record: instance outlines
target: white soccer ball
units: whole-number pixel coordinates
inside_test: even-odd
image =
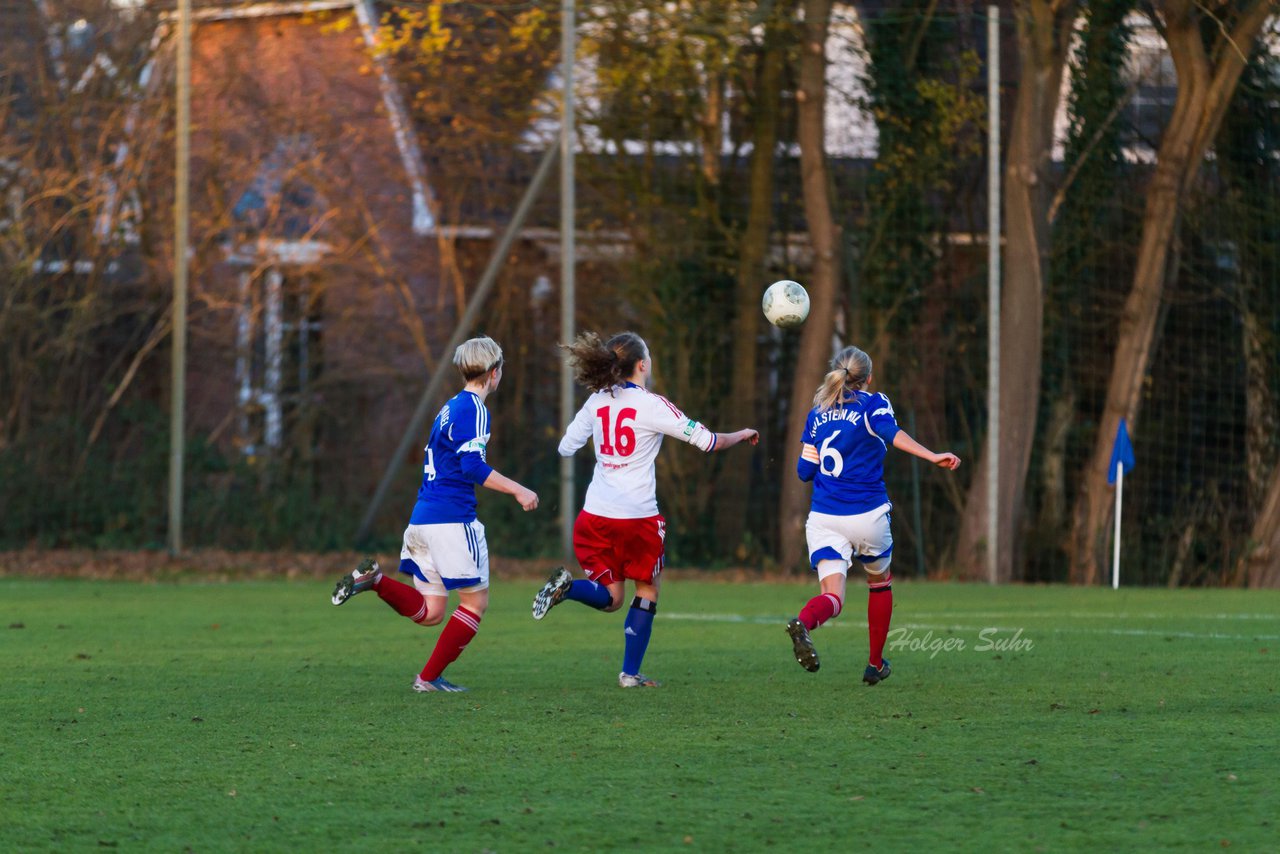
[[[794,328],[804,323],[810,310],[810,301],[806,290],[797,282],[789,280],[780,280],[769,286],[764,293],[762,303],[763,313],[770,323],[781,328]]]

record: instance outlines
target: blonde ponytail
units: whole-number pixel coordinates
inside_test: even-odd
[[[845,396],[851,391],[864,389],[872,373],[872,360],[865,352],[854,346],[848,346],[839,351],[830,362],[830,369],[815,393],[813,400],[814,409],[826,410],[836,406],[843,406]]]

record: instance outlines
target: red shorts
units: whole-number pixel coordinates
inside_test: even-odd
[[[659,574],[664,564],[665,520],[661,515],[643,518],[616,519],[599,516],[583,511],[577,517],[572,534],[576,558],[590,579],[605,586],[624,579],[651,583]]]

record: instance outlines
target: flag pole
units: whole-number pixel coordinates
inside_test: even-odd
[[[1126,424],[1126,419],[1121,418],[1117,427],[1108,473],[1108,483],[1116,486],[1114,521],[1112,583],[1113,589],[1118,589],[1119,583],[1120,544],[1123,480],[1125,469],[1133,467],[1135,463],[1134,455]]]
[[[1116,462],[1116,492],[1114,530],[1112,582],[1113,589],[1118,589],[1120,576],[1120,548],[1121,519],[1124,467],[1122,463]]]

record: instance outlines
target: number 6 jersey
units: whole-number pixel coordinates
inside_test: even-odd
[[[670,435],[710,453],[715,448],[716,434],[698,422],[689,418],[665,398],[631,382],[591,395],[567,428],[557,450],[561,456],[571,456],[591,439],[594,443],[597,463],[587,490],[583,509],[590,514],[617,519],[645,518],[657,515],[655,463],[664,435]]]
[[[885,394],[857,391],[840,406],[811,410],[806,421],[797,473],[801,480],[814,480],[811,510],[832,515],[853,515],[869,511],[889,501],[883,478],[883,462],[887,448],[899,431],[891,404]]]

